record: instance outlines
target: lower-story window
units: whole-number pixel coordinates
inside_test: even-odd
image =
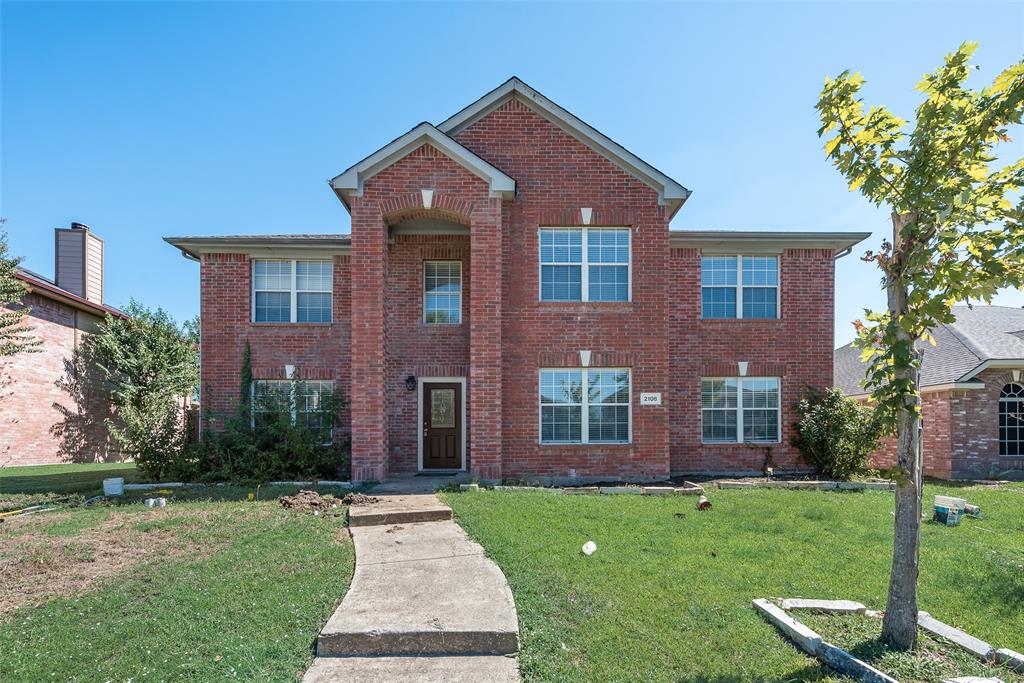
[[[330,443],[332,439],[332,418],[329,400],[333,393],[333,382],[316,380],[295,381],[287,380],[253,380],[252,385],[252,421],[254,429],[264,429],[275,419],[286,416],[292,424],[301,424],[320,436],[323,443]]]
[[[779,441],[780,427],[779,378],[743,378],[702,378],[701,403],[702,425],[702,441],[706,443],[744,443],[748,442],[775,443]]]
[[[631,377],[629,368],[588,368],[584,369],[544,369],[540,371],[540,422],[542,443],[628,443],[631,438]]]

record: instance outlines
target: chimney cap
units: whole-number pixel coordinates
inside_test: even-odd
[[[89,226],[83,223],[77,222],[71,222],[70,227],[74,230],[88,230]]]

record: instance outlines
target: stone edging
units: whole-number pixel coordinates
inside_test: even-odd
[[[568,495],[701,495],[706,491],[702,486],[685,481],[683,487],[662,486],[586,486],[565,488],[530,486],[510,486],[497,485],[492,488],[498,491],[537,491],[555,494]],[[467,484],[460,484],[460,491],[480,491],[480,484],[471,483]]]
[[[831,491],[832,490],[872,490],[895,491],[896,483],[892,481],[882,482],[823,481],[782,480],[760,481],[730,480],[723,480],[716,482],[719,489],[737,489],[770,488]]]
[[[894,679],[879,671],[840,648],[825,641],[815,632],[787,614],[787,610],[804,610],[838,614],[860,613],[878,616],[878,612],[867,611],[863,604],[846,600],[826,600],[782,599],[781,608],[767,598],[753,600],[752,605],[779,630],[803,650],[839,672],[870,683],[899,683]],[[960,630],[934,619],[926,612],[919,612],[918,621],[920,627],[964,650],[986,663],[998,663],[1018,673],[1024,673],[1024,655],[1005,648],[998,649]]]
[[[245,486],[252,487],[254,485],[229,482],[219,482],[210,484],[175,482],[164,482],[162,483],[125,483],[123,487],[125,491],[144,491],[165,488],[169,489],[178,488],[186,488],[204,486]],[[352,487],[352,483],[347,481],[321,480],[319,481],[273,481],[255,485],[258,486],[334,486],[346,488]]]

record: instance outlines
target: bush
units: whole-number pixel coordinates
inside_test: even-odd
[[[200,441],[189,445],[172,468],[174,478],[189,481],[234,481],[243,480],[262,481],[300,479],[347,479],[349,475],[349,447],[347,441],[327,443],[327,436],[336,427],[338,411],[345,404],[339,397],[324,395],[317,410],[306,414],[306,421],[294,421],[289,400],[283,398],[261,401],[258,412],[259,419],[256,424],[252,419],[251,404],[245,401],[226,419],[222,430],[206,429]],[[213,421],[207,416],[207,425]]]
[[[869,456],[879,448],[882,430],[871,409],[844,395],[839,389],[831,388],[823,394],[812,391],[795,405],[799,419],[795,426],[796,434],[791,443],[801,451],[805,459],[821,473],[834,479],[845,480],[865,470]]]

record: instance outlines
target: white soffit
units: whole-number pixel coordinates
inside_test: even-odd
[[[366,181],[425,144],[429,144],[475,175],[488,182],[492,196],[500,196],[512,199],[515,194],[515,181],[510,177],[475,154],[429,123],[424,122],[351,167],[330,181],[331,188],[344,196],[360,196]]]
[[[670,217],[678,210],[690,195],[691,191],[624,148],[514,76],[494,90],[438,125],[438,129],[445,134],[453,136],[512,99],[516,99],[544,118],[657,191],[660,203],[670,207]]]

